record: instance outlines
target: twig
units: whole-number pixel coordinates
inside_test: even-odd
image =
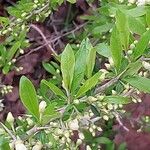
[[[150,58],[141,57],[140,60],[143,61],[150,61]]]
[[[123,94],[122,96],[127,97],[131,96],[135,91],[135,89],[130,89],[130,90]]]
[[[94,92],[94,94],[98,95],[99,94],[104,91],[111,86],[117,82],[118,82],[118,81],[123,74],[129,69],[127,67],[124,71],[114,78],[109,81],[103,85],[96,88]]]
[[[114,84],[119,80],[120,76],[116,76],[118,77],[114,78],[103,85],[99,87],[98,86],[95,90],[95,93],[96,95],[99,94],[104,91],[109,87],[113,85]]]
[[[56,41],[63,37],[68,36],[66,35],[72,34],[82,28],[88,23],[86,22],[78,26],[74,29],[59,36],[49,41],[46,41],[48,42],[36,48],[31,51],[31,52],[35,51],[34,52],[46,46],[46,45]]]
[[[123,127],[124,130],[128,132],[129,132],[129,129],[125,126],[123,124],[118,114],[114,113],[113,113],[116,118],[117,121],[121,127]]]
[[[32,24],[31,23],[30,27],[36,30],[42,37],[45,43],[47,48],[54,56],[58,57],[57,53],[55,51],[48,42],[44,34],[43,33],[36,25]]]
[[[77,31],[84,27],[88,22],[86,22],[78,26],[74,29],[59,36],[49,41],[48,42],[46,37],[45,37],[47,42],[44,44],[36,48],[32,49],[31,50],[30,52],[24,55],[19,57],[17,60],[17,61],[21,59],[23,57],[25,57],[29,55],[34,52],[35,52],[44,47],[51,43],[56,41],[63,37],[64,37]]]
[[[15,142],[16,138],[6,126],[2,123],[0,123],[2,126],[6,131],[12,138]]]

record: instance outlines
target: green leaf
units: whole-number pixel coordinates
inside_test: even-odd
[[[150,30],[147,31],[142,35],[140,40],[137,44],[135,48],[133,50],[133,55],[134,59],[136,59],[141,56],[144,52],[149,42],[150,38]]]
[[[3,68],[2,70],[3,74],[7,74],[9,71],[11,67],[10,65],[6,64]]]
[[[86,71],[86,74],[87,78],[90,78],[92,75],[95,64],[96,54],[96,49],[95,48],[91,48],[89,51],[89,53],[87,57]]]
[[[76,3],[76,0],[66,0],[69,2],[73,4]]]
[[[139,60],[135,62],[129,64],[128,67],[127,71],[124,73],[122,77],[129,76],[131,76],[138,73],[139,70],[142,66],[141,60],[140,62]]]
[[[42,124],[46,124],[51,121],[49,120],[57,117],[60,115],[56,110],[55,107],[56,109],[56,104],[52,103],[50,103],[46,108],[43,115],[42,120]]]
[[[4,17],[0,17],[0,23],[1,25],[7,27],[5,26],[9,25],[10,21],[8,18]]]
[[[95,47],[95,48],[98,54],[102,55],[103,56],[108,58],[111,57],[111,52],[110,48],[107,43],[101,43],[99,44]]]
[[[110,40],[110,45],[112,57],[115,65],[117,69],[118,71],[119,69],[121,64],[122,56],[122,48],[120,40],[118,36],[119,33],[118,32],[116,28],[114,28],[112,32],[112,34]]]
[[[94,87],[97,83],[101,74],[102,73],[98,72],[97,73],[87,80],[85,82],[80,88],[78,92],[77,93],[76,98],[77,98],[83,95],[89,90]]]
[[[125,147],[127,147],[126,143],[121,143],[119,146],[118,150],[126,150],[127,148]]]
[[[75,56],[76,58],[74,73],[72,84],[72,86],[71,91],[74,92],[76,92],[74,91],[78,88],[82,81],[84,77],[86,66],[86,61],[89,50],[90,44],[91,46],[89,39],[87,38],[88,39],[84,39],[81,44],[80,47]]]
[[[93,140],[95,141],[95,142],[100,144],[104,144],[109,145],[107,144],[112,144],[112,141],[106,137],[99,137]]]
[[[7,55],[7,62],[9,62],[14,56],[17,51],[20,47],[21,43],[19,41],[17,42],[12,46]]]
[[[150,27],[150,10],[148,9],[147,8],[146,15],[146,22],[149,27]]]
[[[145,92],[146,93],[150,93],[150,79],[143,77],[137,76],[133,76],[135,77],[128,77],[122,80],[125,81],[131,85],[132,86],[140,90],[141,91]]]
[[[142,16],[146,14],[146,11],[145,6],[139,6],[141,7],[136,7],[127,11],[128,14],[134,17],[138,17]]]
[[[128,49],[129,42],[129,38],[130,34],[129,29],[128,22],[126,14],[125,15],[122,11],[118,10],[116,13],[116,25],[118,32],[119,30],[119,35],[121,42],[125,49]]]
[[[71,86],[73,78],[74,73],[75,59],[74,53],[70,45],[68,44],[63,52],[61,56],[61,68],[63,80],[65,88],[67,88],[69,91],[71,88]]]
[[[0,137],[0,150],[11,150],[9,144],[8,140],[3,137]]]
[[[56,74],[55,68],[50,64],[48,63],[43,62],[42,64],[45,70],[50,73],[54,75]]]
[[[45,80],[42,80],[41,82],[46,85],[57,95],[62,97],[62,98],[66,99],[66,97],[64,93],[55,85],[52,83]]]
[[[113,26],[113,24],[111,23],[107,23],[105,24],[100,26],[96,26],[93,30],[93,32],[92,30],[93,34],[101,34],[109,31]]]
[[[105,102],[113,104],[128,104],[130,101],[130,99],[126,97],[119,96],[115,95],[116,96],[106,96],[104,99]]]
[[[134,17],[130,16],[128,16],[129,28],[131,31],[131,32],[141,35],[145,32],[146,32],[146,28],[145,28],[144,24],[142,24],[139,20]]]
[[[38,101],[35,89],[32,83],[27,77],[23,76],[22,76],[20,80],[19,89],[20,97],[22,102],[27,109],[32,115],[38,119],[39,119],[39,108]]]

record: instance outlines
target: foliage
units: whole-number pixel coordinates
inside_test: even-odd
[[[43,62],[43,68],[48,72],[48,77],[42,80],[37,90],[31,81],[23,75],[20,79],[19,91],[21,100],[27,110],[27,114],[14,120],[13,115],[8,115],[5,123],[1,123],[0,140],[0,149],[10,150],[19,146],[25,149],[69,149],[71,148],[75,150],[84,145],[88,149],[96,150],[102,148],[109,150],[115,150],[115,144],[109,138],[109,133],[105,137],[105,124],[116,119],[121,127],[128,132],[129,129],[122,124],[121,119],[126,113],[123,106],[132,102],[142,102],[137,95],[136,100],[134,95],[140,92],[150,93],[150,89],[149,85],[150,81],[149,76],[150,65],[149,60],[149,49],[150,33],[149,24],[150,26],[149,6],[141,6],[137,7],[135,3],[128,5],[126,1],[121,4],[117,0],[113,2],[108,0],[101,0],[101,6],[92,11],[92,15],[80,17],[84,20],[88,20],[85,30],[80,36],[75,39],[80,45],[73,48],[74,44],[67,44],[62,53],[58,56],[54,55],[56,62]],[[43,0],[21,0],[14,6],[8,7],[8,13],[12,16],[12,19],[1,17],[0,21],[2,24],[1,35],[6,35],[6,39],[0,47],[0,64],[3,74],[8,74],[9,71],[16,69],[15,64],[17,58],[24,53],[23,49],[27,48],[30,45],[26,38],[26,35],[30,28],[30,22],[35,21],[44,21],[51,11],[56,9],[64,1],[60,0],[47,1]],[[9,86],[1,86],[1,93],[3,96],[13,89]],[[126,144],[124,143],[119,146],[120,150],[126,149]],[[50,76],[56,77],[56,83]],[[74,3],[74,0],[68,0],[69,2]],[[133,27],[133,23],[139,24]],[[80,43],[78,39],[83,39]]]

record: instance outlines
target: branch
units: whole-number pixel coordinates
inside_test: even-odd
[[[117,121],[121,127],[123,127],[124,130],[128,132],[129,132],[129,129],[125,126],[123,124],[118,114],[114,113],[113,113],[116,118]]]
[[[32,24],[29,26],[34,29],[40,34],[44,41],[48,50],[55,56],[58,57],[57,53],[55,51],[52,47],[48,42],[47,39],[43,33],[36,25]]]
[[[78,30],[84,27],[87,23],[87,22],[84,23],[78,26],[74,29],[59,36],[49,41],[46,41],[48,42],[32,50],[33,51],[31,52],[36,51],[46,46],[46,45],[56,41],[63,37],[68,36],[66,35],[72,34]]]
[[[0,123],[2,126],[10,136],[10,138],[11,136],[13,140],[14,140],[15,142],[16,138],[6,126],[2,123]]]
[[[104,91],[108,88],[114,84],[118,81],[120,77],[118,76],[115,78],[114,78],[103,85],[101,86],[96,88],[94,93],[97,95],[98,94],[99,94]]]

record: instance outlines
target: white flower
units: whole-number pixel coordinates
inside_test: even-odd
[[[11,112],[10,111],[7,115],[6,121],[10,124],[12,125],[14,122],[14,118]]]
[[[26,146],[25,146],[21,140],[17,140],[15,143],[15,150],[27,150]]]
[[[68,125],[71,130],[78,130],[79,128],[78,120],[77,119],[73,119],[75,120],[70,121]]]
[[[42,113],[44,112],[47,105],[45,101],[41,101],[39,105],[39,112]]]

